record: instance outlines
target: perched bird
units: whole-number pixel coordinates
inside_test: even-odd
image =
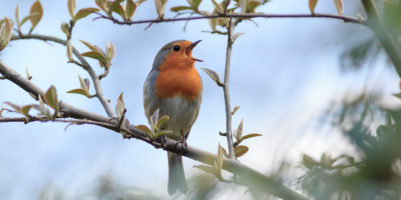
[[[168,43],[160,49],[154,60],[153,66],[144,84],[144,105],[146,117],[150,123],[150,117],[158,108],[160,116],[168,115],[171,118],[163,125],[162,129],[172,131],[172,133],[166,135],[167,137],[184,143],[198,115],[200,106],[202,99],[202,82],[198,72],[194,66],[196,61],[203,61],[192,57],[192,49],[201,41],[192,42],[184,40],[177,40]],[[169,177],[168,178],[168,191],[170,195],[175,193],[178,190],[185,193],[187,189],[187,185],[183,168],[182,160],[182,156],[177,154],[168,152]]]

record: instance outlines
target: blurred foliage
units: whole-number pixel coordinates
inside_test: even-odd
[[[371,31],[365,27],[360,28],[355,31],[347,34],[347,38],[344,43],[348,45],[345,49],[341,55],[341,62],[343,69],[358,69],[362,67],[366,64],[371,63],[376,60],[377,56],[384,50],[377,39]],[[381,1],[375,1],[377,10],[380,16],[383,23],[387,29],[386,31],[390,34],[394,41],[398,43],[398,46],[401,46],[401,0],[383,0]]]
[[[61,188],[55,188],[54,184],[49,184],[43,185],[41,190],[39,191],[38,198],[40,200],[56,200],[77,199],[100,200],[159,200],[165,198],[155,196],[154,193],[138,188],[127,187],[116,181],[114,177],[110,174],[104,174],[99,177],[96,181],[96,183],[86,188],[80,188],[85,190],[77,195],[77,193],[71,196],[65,192],[69,189],[68,186]]]
[[[150,200],[173,199],[185,199],[198,200],[209,199],[221,190],[216,190],[217,179],[212,176],[205,173],[199,173],[190,177],[188,182],[189,184],[189,189],[187,194],[175,194],[174,196],[170,197],[160,195],[159,191],[150,191],[139,188],[131,187],[125,185],[120,182],[111,174],[104,174],[98,177],[94,184],[87,187],[80,187],[83,191],[73,194],[73,196],[65,191],[69,191],[69,187],[57,188],[52,184],[44,184],[39,192],[37,199],[42,200],[60,200],[73,199],[108,200]]]
[[[341,54],[340,56],[341,66],[343,70],[352,69],[358,69],[362,68],[366,64],[372,63],[376,59],[382,50],[383,50],[380,45],[379,42],[373,34],[372,32],[366,29],[360,30],[359,29],[355,31],[348,33],[346,41],[347,46]]]
[[[351,101],[347,100],[343,101],[339,107],[332,114],[332,120],[334,127],[340,129],[344,136],[350,140],[357,153],[356,155],[349,155],[345,154],[337,157],[333,157],[328,154],[322,154],[319,159],[315,159],[307,155],[303,155],[302,166],[306,171],[304,175],[299,178],[298,182],[302,189],[309,195],[315,199],[401,199],[401,109],[394,109],[392,110],[384,108],[377,103],[378,95],[361,95]],[[374,128],[374,124],[381,121],[384,123]]]

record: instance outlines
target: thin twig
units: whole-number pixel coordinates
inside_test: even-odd
[[[118,130],[118,121],[114,120],[110,121],[109,118],[74,107],[63,102],[59,102],[60,106],[60,111],[64,117],[70,117],[83,121],[74,121],[77,123],[84,123],[97,125],[116,132],[123,131],[133,138],[141,140],[150,144],[156,148],[162,148],[165,150],[176,153],[180,153],[184,156],[201,162],[206,164],[213,165],[216,159],[216,155],[187,145],[185,149],[181,146],[184,145],[178,141],[176,141],[165,137],[165,144],[158,143],[157,141],[150,140],[146,134],[136,129],[134,125],[129,125],[129,129],[123,126]],[[287,199],[297,199],[306,200],[307,198],[277,181],[240,163],[230,160],[224,160],[222,168],[239,176],[244,184],[253,189],[270,193],[280,198]],[[44,91],[7,66],[0,60],[0,74],[6,75],[7,79],[19,86],[27,92],[34,94],[36,96],[44,96]],[[71,121],[65,121],[65,123],[71,123]],[[63,119],[55,119],[59,121]]]
[[[222,87],[224,92],[224,96],[226,113],[226,135],[229,154],[229,155],[231,159],[236,159],[235,156],[233,141],[232,132],[232,112],[230,102],[229,84],[230,76],[230,64],[232,48],[233,43],[232,36],[233,26],[232,22],[232,18],[230,18],[229,23],[227,29],[227,40],[226,59],[225,64],[224,83],[224,87]]]
[[[78,59],[81,63],[79,66],[83,67],[88,73],[92,80],[96,93],[96,97],[99,97],[98,98],[106,112],[109,117],[111,118],[116,116],[107,99],[104,95],[101,87],[100,82],[98,77],[93,69],[86,60],[86,59],[82,57],[78,50],[76,50],[73,46],[73,53]],[[56,37],[43,35],[33,34],[25,35],[21,34],[23,35],[14,36],[10,39],[12,40],[29,39],[36,39],[44,41],[51,41],[66,46],[67,44],[67,40],[64,40]]]
[[[177,21],[198,20],[202,19],[223,18],[243,18],[247,19],[256,18],[325,18],[338,19],[342,20],[346,22],[364,25],[365,21],[355,17],[343,16],[339,15],[327,14],[317,14],[319,13],[311,14],[222,14],[208,15],[189,17],[171,18],[155,19],[147,20],[125,21],[121,21],[115,18],[110,17],[100,13],[96,13],[100,15],[92,20],[102,19],[101,18],[105,19],[110,20],[114,23],[124,25],[128,25],[148,23],[154,23],[173,22]]]

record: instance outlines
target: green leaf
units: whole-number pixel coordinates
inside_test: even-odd
[[[198,8],[202,0],[192,0],[193,4],[194,9],[195,8]]]
[[[125,16],[125,19],[128,20],[132,18],[134,14],[137,7],[137,3],[136,3],[132,0],[126,0]]]
[[[165,9],[165,5],[167,2],[167,0],[155,0],[156,9],[158,14],[158,16],[161,20],[163,18]]]
[[[60,29],[61,29],[63,33],[65,33],[68,38],[70,35],[69,25],[65,22],[62,22],[60,25]]]
[[[236,105],[238,106],[235,106],[232,112],[232,116],[233,115],[237,112],[240,107],[241,106]]]
[[[194,4],[193,0],[187,0],[188,4],[192,7],[194,6]]]
[[[157,130],[161,130],[159,129],[163,126],[162,125],[166,123],[170,118],[170,117],[166,115],[164,116],[159,119],[158,120],[156,124],[156,126]]]
[[[335,162],[335,159],[333,159],[328,155],[325,153],[324,152],[321,156],[320,161],[321,165],[326,168],[331,168],[333,163]]]
[[[59,111],[59,106],[57,97],[57,93],[56,88],[52,85],[47,91],[45,94],[44,99],[47,105],[48,105],[52,108],[57,112]]]
[[[115,105],[115,110],[117,114],[118,117],[121,117],[125,109],[125,107],[123,99],[123,93],[121,92],[117,100],[116,107]]]
[[[80,80],[80,85],[81,89],[86,90],[84,91],[89,91],[89,88],[87,84],[84,79],[82,79],[78,74],[79,82]]]
[[[303,154],[302,161],[303,161],[303,165],[307,168],[310,169],[316,166],[317,162],[311,157],[305,154]]]
[[[170,10],[174,12],[178,12],[184,10],[193,10],[193,8],[192,7],[184,6],[174,6],[176,7],[172,7]]]
[[[206,68],[201,68],[202,70],[206,72],[209,77],[216,82],[216,84],[220,86],[224,85],[225,84],[221,83],[220,78],[218,74],[218,73],[213,70]]]
[[[21,108],[21,113],[27,117],[29,117],[29,113],[30,109],[35,105],[32,104],[30,105],[26,105],[22,107]]]
[[[67,3],[68,11],[72,19],[74,16],[74,15],[76,7],[76,1],[74,0],[68,0]]]
[[[159,113],[160,109],[156,109],[150,118],[149,121],[152,128],[153,129],[155,129],[157,122],[159,118]]]
[[[99,8],[107,13],[109,12],[109,8],[107,6],[107,0],[95,0],[95,2]]]
[[[255,13],[257,7],[261,5],[262,5],[262,1],[258,0],[248,0],[248,2],[246,10],[248,10],[245,12],[250,13]]]
[[[99,53],[100,52],[91,51],[90,52],[86,52],[81,54],[81,56],[83,56],[95,59],[104,64],[108,63],[107,62],[107,61],[103,54]]]
[[[314,11],[317,4],[318,0],[309,0],[309,8],[311,13],[314,14],[315,12]]]
[[[94,51],[99,52],[99,49],[95,46],[91,44],[88,42],[81,40],[80,41],[91,50]]]
[[[224,10],[219,3],[216,2],[216,0],[212,0],[213,5],[214,4],[216,12],[220,14],[223,14],[224,12]]]
[[[135,128],[143,132],[148,135],[151,139],[153,139],[155,134],[153,132],[150,128],[145,125],[138,125],[136,126],[135,127]]]
[[[213,31],[217,31],[217,19],[215,18],[211,18],[213,19],[208,19],[209,24],[212,30]]]
[[[32,18],[37,16],[41,14],[39,13],[31,13],[33,14],[28,14],[30,15],[26,16],[21,20],[20,25],[21,26],[23,26],[26,22]]]
[[[262,134],[254,133],[250,133],[252,134],[248,134],[246,135],[241,137],[240,141],[241,141],[254,137],[262,136]]]
[[[235,155],[237,158],[242,156],[246,153],[248,152],[249,148],[246,146],[240,145],[238,145],[234,147]]]
[[[91,97],[90,96],[87,90],[85,90],[81,88],[76,88],[78,89],[74,89],[66,92],[68,93],[79,94],[83,95],[87,97]]]
[[[154,137],[155,139],[163,135],[170,134],[172,134],[174,132],[170,130],[162,130],[158,132],[157,132]]]
[[[215,160],[214,163],[214,167],[216,172],[215,174],[216,178],[220,179],[218,180],[223,180],[221,173],[221,166],[218,166],[221,164],[217,163],[217,160]]]
[[[223,154],[226,158],[230,158],[230,157],[226,150],[222,147]]]
[[[242,119],[237,128],[235,132],[235,137],[239,143],[241,140],[242,135],[243,131],[243,119]]]
[[[31,15],[35,14],[34,16],[30,17],[30,19],[32,26],[29,32],[32,32],[33,30],[37,25],[40,21],[43,15],[43,9],[41,4],[39,0],[38,0],[34,2],[31,7],[30,12]]]
[[[125,1],[123,0],[117,0],[113,1],[109,7],[110,11],[110,12],[114,12],[121,16],[123,18],[125,18],[125,12],[121,4],[122,1]]]
[[[106,47],[107,60],[109,60],[109,63],[112,59],[112,57],[113,59],[116,53],[116,51],[114,45],[109,41]]]
[[[67,57],[69,61],[73,61],[73,51],[72,51],[73,49],[71,44],[71,40],[68,40],[67,45]]]
[[[38,99],[40,103],[39,107],[39,111],[42,112],[40,113],[50,119],[52,118],[52,116],[49,110],[45,105],[41,96],[39,94]]]
[[[0,51],[4,49],[8,44],[11,39],[12,33],[12,24],[8,18],[6,16],[4,19],[4,23],[2,25],[0,29]]]
[[[216,164],[217,164],[216,166],[218,171],[220,172],[221,171],[224,159],[223,156],[223,148],[219,143],[218,150],[216,160]]]
[[[78,12],[74,15],[73,20],[74,21],[78,21],[78,20],[83,18],[91,14],[99,11],[99,9],[95,8],[85,8],[78,10]]]
[[[334,0],[334,1],[338,14],[341,15],[343,14],[343,4],[342,0]]]
[[[138,7],[140,5],[144,2],[148,0],[146,0],[137,0],[136,3]]]
[[[17,24],[17,28],[19,32],[21,27],[21,26],[19,18],[19,6],[17,3],[17,6],[15,10],[15,14],[14,12],[16,21]]]

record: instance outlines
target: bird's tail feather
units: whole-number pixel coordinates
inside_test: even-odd
[[[186,193],[187,189],[187,185],[184,172],[182,160],[182,156],[177,154],[168,152],[168,163],[169,167],[168,188],[168,192],[171,196],[173,194],[177,191],[175,190],[180,190],[181,192]]]

